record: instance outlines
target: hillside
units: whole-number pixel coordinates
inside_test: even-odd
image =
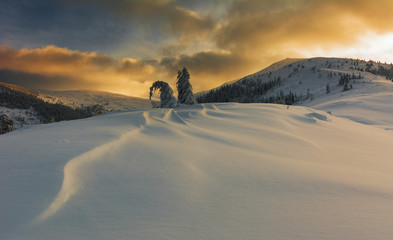
[[[275,239],[279,240],[350,239],[364,240],[393,238],[393,217],[392,132],[331,115],[325,112],[304,107],[269,104],[208,104],[170,109],[140,110],[107,114],[87,119],[36,126],[17,130],[0,137],[0,151],[2,155],[0,162],[0,239],[10,240],[15,239],[196,239]]]
[[[55,103],[60,103],[72,107],[78,107],[89,106],[98,104],[102,106],[106,112],[115,111],[120,111],[134,109],[139,109],[152,108],[152,104],[149,99],[145,99],[107,92],[99,91],[80,90],[58,91],[41,90],[37,90],[40,98],[48,102]]]
[[[69,120],[93,116],[106,112],[121,111],[133,109],[139,109],[152,108],[152,103],[150,100],[106,92],[98,91],[75,90],[71,91],[32,90],[15,85],[0,82],[0,114],[7,114],[12,120],[16,129],[25,126],[56,121]]]
[[[93,109],[89,108],[84,108],[74,109],[70,107],[59,104],[48,103],[38,98],[38,93],[12,84],[0,84],[0,115],[6,114],[11,120],[10,124],[11,128],[19,128],[27,125],[43,123],[47,123],[66,120],[72,120],[88,117],[95,115]]]
[[[226,84],[209,92],[202,94],[198,94],[198,101],[202,103],[205,102],[268,102],[288,104],[292,104],[300,101],[311,100],[336,94],[344,91],[361,88],[367,85],[366,89],[375,82],[379,82],[384,79],[387,87],[391,87],[391,80],[393,76],[393,66],[386,64],[365,61],[353,59],[329,58],[312,58],[303,60],[291,59],[290,63],[286,60],[280,61],[265,69],[254,74],[249,75],[238,80],[232,83]],[[286,97],[293,94],[292,99]],[[329,85],[329,89],[327,92],[327,85]]]
[[[330,112],[335,115],[346,117],[356,121],[376,125],[378,124],[366,118],[380,109],[380,104],[384,104],[385,110],[385,115],[393,114],[393,106],[384,103],[393,102],[393,69],[392,65],[354,59],[328,58],[312,58],[293,62],[288,64],[284,61],[273,64],[274,68],[270,67],[254,74],[245,77],[228,85],[224,85],[207,93],[199,94],[197,99],[199,103],[208,102],[258,102],[277,103],[291,105],[306,106]],[[390,120],[383,120],[380,125],[382,127],[393,124]],[[381,118],[390,119],[389,115]]]
[[[275,71],[287,65],[303,60],[304,59],[298,58],[287,58],[285,59],[272,64],[266,68],[254,74],[246,76],[247,77],[245,77],[241,79],[245,79],[249,77],[253,77],[255,75],[259,75],[259,76],[267,73]],[[211,91],[215,91],[227,86],[238,82],[240,80],[234,80],[225,83],[220,86],[207,91],[199,92],[194,95],[198,98],[199,98],[201,103],[207,102],[200,98]]]

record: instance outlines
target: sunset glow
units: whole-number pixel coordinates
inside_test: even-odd
[[[324,1],[304,0],[293,1],[287,0],[275,1],[271,0],[193,1],[144,1],[140,0],[98,1],[87,0],[79,1],[46,0],[30,1],[0,1],[0,80],[32,88],[41,88],[58,90],[75,89],[87,89],[108,91],[147,98],[147,87],[157,80],[162,80],[174,85],[177,70],[184,65],[189,69],[195,92],[206,90],[255,72],[279,60],[290,57],[345,57],[388,62],[393,62],[393,2],[389,0],[328,0]]]

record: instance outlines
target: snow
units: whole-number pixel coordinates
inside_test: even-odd
[[[276,71],[290,64],[303,60],[302,58],[287,58],[275,63],[274,63],[271,65],[256,73],[246,76],[243,78],[242,79],[249,77],[255,78],[253,77],[261,74],[265,74],[271,72]],[[227,85],[229,85],[237,82],[240,79],[236,79],[225,83],[215,88],[211,89],[212,90],[215,90]],[[206,90],[206,91],[199,92],[194,95],[197,97],[203,95],[210,91],[210,90]]]
[[[105,112],[121,111],[135,109],[148,109],[152,108],[152,102],[155,103],[155,101],[151,101],[148,99],[133,97],[108,92],[98,91],[77,90],[61,91],[39,90],[34,91],[15,85],[3,83],[0,82],[0,85],[21,92],[31,94],[47,102],[62,104],[74,108],[91,106],[96,105],[102,105]],[[38,124],[42,123],[37,114],[33,108],[27,109],[19,109],[15,108],[13,109],[0,106],[0,114],[3,113],[9,115],[14,122],[15,128],[19,128],[30,125]]]
[[[393,132],[384,129],[393,127],[389,104],[390,95],[379,93],[371,89],[374,95],[368,94],[360,100],[355,100],[361,95],[343,95],[350,102],[336,102],[333,98],[324,102],[310,101],[319,108],[332,110],[333,115],[321,110],[302,106],[289,106],[270,104],[201,104],[171,109],[135,110],[101,115],[93,118],[26,127],[0,136],[0,239],[235,239],[393,239],[393,233],[393,157]],[[364,109],[375,112],[367,120],[376,124],[363,124],[336,115],[347,109],[361,110],[362,103],[370,104]]]
[[[0,107],[0,114],[7,114],[13,120],[15,128],[20,128],[27,125],[37,124],[41,123],[40,119],[37,117],[37,113],[32,108],[28,109],[13,109],[1,106]]]
[[[61,91],[35,90],[39,93],[39,97],[45,101],[52,103],[58,103],[66,105],[74,108],[77,107],[89,106],[93,105],[98,104],[102,105],[106,111],[120,111],[134,109],[139,109],[152,108],[151,100],[142,98],[134,97],[102,91],[76,90]],[[145,95],[148,97],[148,94]]]
[[[313,101],[303,103],[303,105],[329,112],[330,112],[334,115],[350,119],[354,121],[370,125],[373,125],[380,128],[388,130],[393,130],[393,83],[380,77],[373,77],[371,82],[366,83],[362,86],[344,93],[340,92],[329,96],[321,97]]]
[[[257,82],[266,82],[276,78],[280,78],[282,83],[268,92],[262,97],[277,96],[282,91],[285,96],[291,92],[299,96],[303,96],[303,100],[296,103],[293,105],[309,107],[329,112],[334,115],[346,118],[357,122],[375,126],[387,130],[392,130],[393,122],[393,82],[382,76],[378,76],[371,73],[359,70],[360,69],[366,69],[367,62],[363,60],[338,58],[325,58],[293,59],[289,58],[276,63],[263,70],[247,76],[234,82],[230,82],[223,85],[234,84],[241,84],[241,80],[247,79]],[[338,82],[340,78],[340,74],[361,75],[362,79],[353,79],[349,81],[353,88],[343,93],[343,86],[338,86]],[[380,66],[390,69],[393,65],[373,62],[373,68],[377,69]],[[328,83],[330,87],[330,93],[326,93],[326,86]]]

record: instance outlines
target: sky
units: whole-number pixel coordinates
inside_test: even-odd
[[[86,89],[107,91],[147,98],[149,88],[153,82],[159,80],[168,82],[175,91],[177,70],[185,66],[191,74],[190,80],[195,92],[207,90],[258,71],[277,61],[287,58],[330,57],[344,57],[393,62],[393,1],[389,0],[203,0],[196,1],[188,0],[0,0],[0,81],[21,85],[26,87],[56,90]]]

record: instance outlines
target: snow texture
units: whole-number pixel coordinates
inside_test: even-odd
[[[40,124],[42,122],[41,121],[38,117],[36,112],[32,108],[28,109],[13,109],[5,107],[0,106],[0,114],[5,114],[9,115],[12,120],[13,120],[15,128],[20,128],[24,126],[36,124]]]
[[[334,116],[322,111],[304,107],[269,104],[228,104],[196,105],[171,109],[138,110],[107,114],[87,119],[26,127],[0,136],[0,239],[250,239],[393,239],[393,212],[392,131]]]

